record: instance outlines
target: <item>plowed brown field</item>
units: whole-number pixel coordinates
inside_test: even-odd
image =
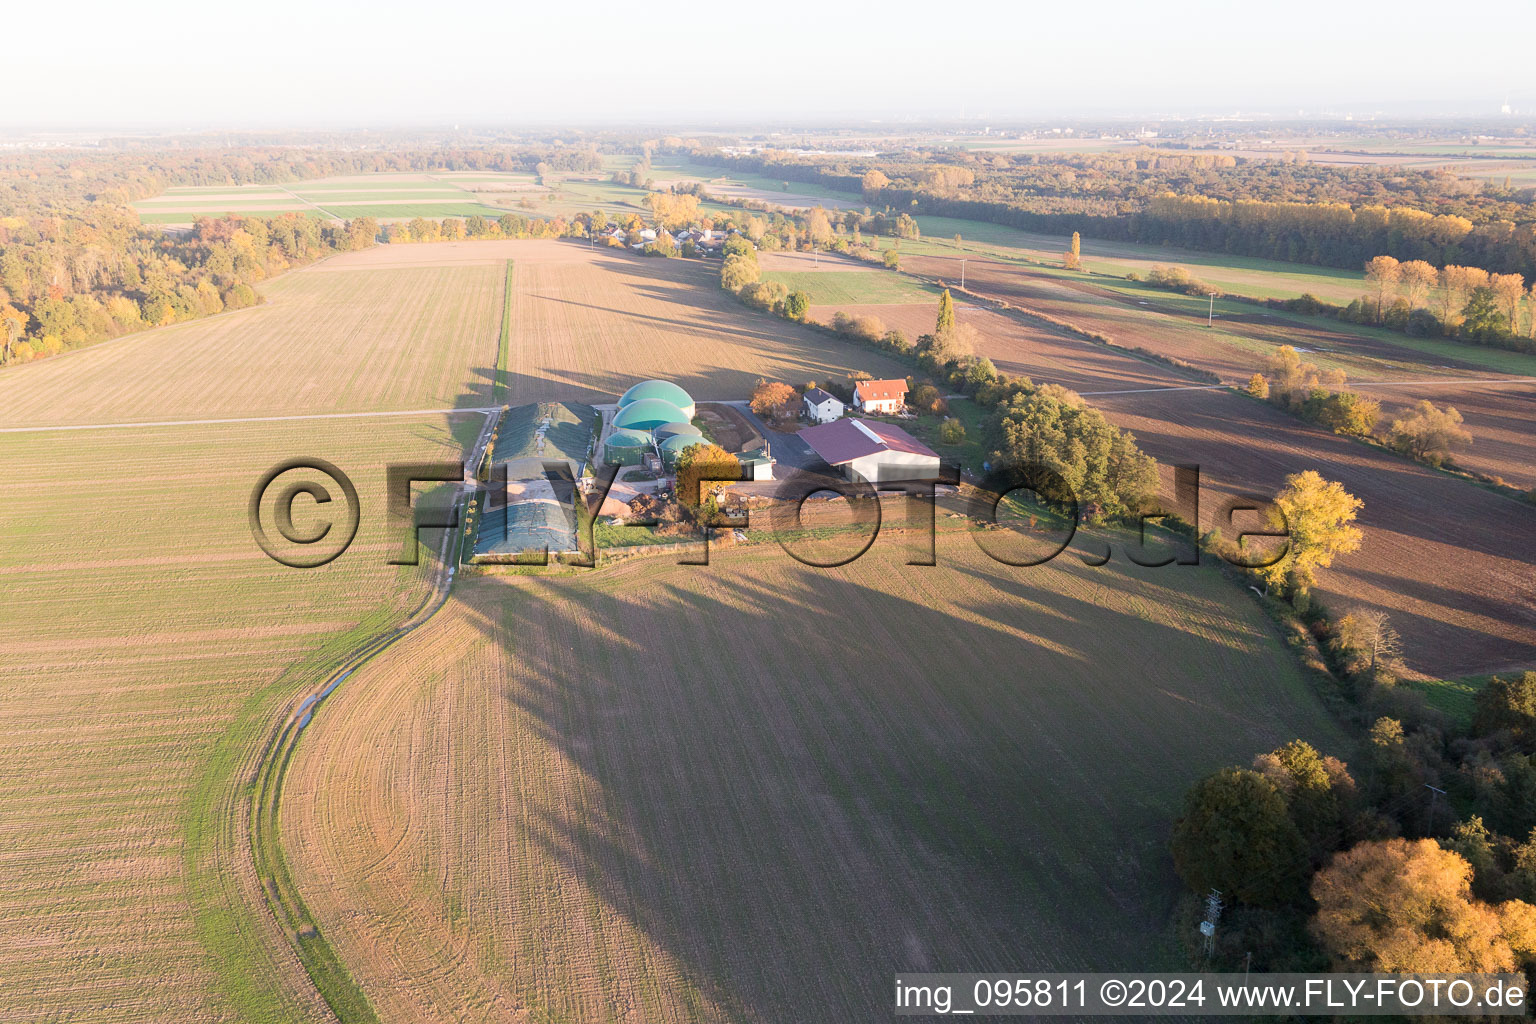
[[[1186,785],[1206,771],[1298,735],[1330,747],[1339,737],[1258,610],[1211,570],[1087,568],[1071,554],[1039,570],[1010,569],[981,556],[967,538],[941,537],[938,568],[906,567],[894,541],[841,570],[808,570],[771,545],[717,553],[710,567],[677,566],[661,556],[572,577],[469,577],[440,616],[354,676],[310,727],[291,770],[284,820],[296,876],[318,920],[385,1020],[608,1020],[628,1023],[888,1019],[893,971],[1150,966],[1168,956],[1167,918],[1177,887],[1165,855],[1166,826]]]
[[[1334,606],[1373,605],[1387,612],[1403,635],[1410,670],[1432,676],[1477,674],[1536,664],[1536,509],[1401,458],[1330,434],[1264,405],[1224,391],[1182,391],[1090,395],[1117,425],[1129,428],[1159,462],[1199,464],[1208,493],[1201,510],[1205,529],[1215,526],[1223,494],[1274,495],[1288,473],[1315,468],[1363,500],[1364,547],[1321,575],[1321,589]],[[1142,346],[1222,373],[1230,346],[1208,340],[1201,328],[1169,315],[1132,308],[1089,287],[1071,288],[1051,278],[990,264],[968,268],[967,287],[1107,334],[1122,344]],[[1032,323],[1005,325],[1003,315],[969,313],[985,338],[984,351],[1002,367],[1092,393],[1188,385],[1168,369]],[[1468,394],[1469,427],[1488,441],[1484,448],[1507,475],[1531,464],[1536,423],[1526,384],[1448,391],[1436,401]],[[904,262],[917,273],[950,272],[949,262],[916,256]],[[1464,368],[1425,370],[1426,376],[1502,375]],[[877,307],[870,310],[897,322],[906,307]],[[1389,400],[1408,395],[1407,386],[1387,390]]]
[[[1216,373],[1225,383],[1241,383],[1262,366],[1266,355],[1283,344],[1296,347],[1322,366],[1343,369],[1352,382],[1415,382],[1361,389],[1383,402],[1382,428],[1420,398],[1460,410],[1475,443],[1455,455],[1468,469],[1503,478],[1522,489],[1536,485],[1536,384],[1466,385],[1467,380],[1516,380],[1536,376],[1536,372],[1506,373],[1491,370],[1477,362],[1488,350],[1445,343],[1431,357],[1382,337],[1329,327],[1326,322],[1229,309],[1212,329],[1206,326],[1203,305],[1197,312],[1164,293],[1148,291],[1145,298],[1134,300],[1086,279],[1064,278],[988,260],[969,260],[965,279],[970,290],[1097,330],[1128,346],[1138,346]],[[944,257],[909,257],[902,267],[917,274],[955,280],[959,263]],[[1536,371],[1536,360],[1499,352],[1497,356]]]

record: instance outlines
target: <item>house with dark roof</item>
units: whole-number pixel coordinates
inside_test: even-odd
[[[843,403],[830,393],[820,388],[808,388],[803,396],[804,413],[813,423],[827,423],[841,418],[845,410]]]
[[[859,381],[855,386],[854,407],[859,410],[874,413],[894,414],[902,412],[905,406],[905,395],[908,389],[905,379]]]
[[[843,472],[850,480],[870,482],[937,479],[940,474],[940,456],[898,426],[874,421],[849,418],[805,428],[798,434],[824,461]]]

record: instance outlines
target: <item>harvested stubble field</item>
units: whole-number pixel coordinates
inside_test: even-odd
[[[438,417],[0,434],[0,585],[7,613],[0,620],[0,663],[7,669],[0,707],[0,1013],[5,1021],[162,1022],[323,1020],[325,1016],[265,910],[244,844],[244,784],[269,729],[316,673],[364,637],[404,617],[428,591],[422,569],[384,565],[403,535],[383,522],[383,465],[389,461],[458,459],[461,426]],[[350,551],[327,567],[301,571],[277,565],[256,548],[246,524],[247,497],[262,472],[299,453],[327,458],[354,477],[363,503],[359,534]]]
[[[903,376],[902,365],[863,347],[830,339],[820,333],[746,307],[718,288],[719,263],[649,258],[569,242],[515,241],[381,247],[333,259],[325,267],[336,269],[407,265],[416,262],[452,265],[478,261],[500,268],[506,258],[515,262],[506,402],[514,406],[542,401],[610,402],[637,380],[652,377],[674,380],[699,400],[733,400],[748,394],[758,377],[799,382],[863,370],[877,376]]]
[[[1361,603],[1382,608],[1401,632],[1410,669],[1434,677],[1452,677],[1503,670],[1536,662],[1536,508],[1296,420],[1265,404],[1219,389],[1092,395],[1088,400],[1136,436],[1144,449],[1167,467],[1183,462],[1202,466],[1202,527],[1234,530],[1217,519],[1228,495],[1273,496],[1289,473],[1314,468],[1363,500],[1364,546],[1320,575],[1320,590],[1330,605],[1341,610]],[[967,278],[975,290],[1105,333],[1123,344],[1140,346],[1200,364],[1204,329],[1025,275]],[[1000,366],[1041,379],[1069,382],[1061,368],[1092,366],[1078,390],[1132,392],[1181,384],[1159,365],[1101,348],[1086,340],[1026,323],[993,337],[983,328],[983,354],[995,354]],[[1520,424],[1533,421],[1527,404],[1498,388],[1496,397],[1513,457],[1523,458],[1531,442],[1520,443]],[[1500,468],[1518,474],[1518,466],[1501,463]]]
[[[1165,852],[1166,826],[1186,784],[1207,771],[1299,735],[1334,750],[1342,740],[1257,608],[1211,570],[1088,568],[1070,554],[1042,569],[1014,570],[985,558],[964,535],[945,534],[938,568],[904,567],[905,547],[893,539],[842,570],[806,569],[772,545],[717,551],[710,567],[679,566],[663,555],[571,576],[470,576],[432,622],[363,669],[311,728],[292,765],[283,826],[296,876],[317,918],[384,1020],[782,1021],[887,1019],[891,971],[1149,966],[1170,956],[1169,914],[1177,889]]]
[[[148,331],[67,354],[10,368],[0,375],[0,427],[339,412],[479,407],[490,404],[504,281],[502,263],[356,268],[335,259],[263,283],[264,304],[202,320]]]

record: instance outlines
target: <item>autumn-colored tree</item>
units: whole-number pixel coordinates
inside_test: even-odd
[[[1447,265],[1441,268],[1439,277],[1440,291],[1437,302],[1445,334],[1453,333],[1460,312],[1467,303],[1475,290],[1488,284],[1489,274],[1481,268],[1452,265]]]
[[[1365,263],[1365,279],[1373,288],[1376,322],[1381,323],[1387,303],[1387,297],[1396,286],[1401,276],[1401,266],[1398,260],[1388,255],[1379,255]]]
[[[1256,372],[1250,378],[1245,388],[1246,393],[1262,400],[1267,400],[1270,395],[1270,384],[1262,374]]]
[[[966,437],[966,431],[964,425],[960,420],[953,417],[948,417],[940,424],[939,435],[941,443],[948,445],[956,445],[962,443]]]
[[[1526,291],[1523,277],[1518,274],[1495,274],[1490,275],[1489,286],[1501,311],[1507,319],[1510,331],[1515,334],[1519,334],[1520,311]]]
[[[900,263],[900,256],[898,250],[893,247],[884,251],[883,258],[883,264],[886,268],[894,270],[899,269]]]
[[[960,324],[947,330],[924,336],[927,340],[926,345],[920,342],[919,347],[921,353],[931,359],[934,364],[941,367],[953,362],[963,363],[976,354],[980,340],[979,332],[970,324]]]
[[[1265,365],[1275,398],[1283,405],[1305,401],[1316,389],[1341,390],[1346,384],[1345,374],[1340,370],[1321,371],[1315,364],[1301,360],[1300,354],[1291,346],[1285,345],[1278,348],[1266,358]]]
[[[687,193],[677,194],[653,192],[646,195],[646,202],[652,214],[653,221],[657,229],[672,232],[687,226],[697,220],[699,215],[699,196]]]
[[[867,196],[872,196],[890,185],[890,178],[878,169],[873,169],[864,173],[861,179],[861,186],[863,193]]]
[[[738,293],[747,286],[760,280],[761,271],[755,255],[730,254],[724,259],[721,270],[721,287],[729,292]]]
[[[796,400],[795,390],[789,384],[759,380],[751,395],[750,406],[753,412],[762,417],[778,416]]]
[[[732,481],[740,478],[740,464],[736,457],[719,446],[711,443],[688,445],[679,455],[676,464],[676,484],[678,499],[684,506],[707,517],[717,513],[719,496]]]
[[[834,235],[832,226],[825,210],[818,207],[809,211],[806,216],[806,235],[813,247],[824,248],[832,242]]]
[[[1401,639],[1385,613],[1377,609],[1356,608],[1343,615],[1336,623],[1334,645],[1339,654],[1349,661],[1351,670],[1373,673],[1392,662],[1401,651]]]
[[[1308,470],[1287,476],[1285,488],[1277,495],[1269,516],[1273,528],[1287,531],[1290,539],[1284,556],[1272,565],[1257,570],[1267,585],[1287,584],[1299,591],[1308,590],[1315,582],[1316,569],[1330,566],[1336,556],[1358,550],[1362,540],[1361,531],[1352,524],[1363,502],[1346,492],[1340,483],[1327,481],[1315,471]]]
[[[1399,281],[1403,296],[1408,301],[1410,308],[1418,308],[1422,306],[1429,291],[1438,281],[1438,271],[1429,263],[1422,260],[1412,260],[1401,263]]]
[[[1390,435],[1395,447],[1417,459],[1438,465],[1449,456],[1453,447],[1472,443],[1472,435],[1461,427],[1463,416],[1453,407],[1438,408],[1427,400],[1421,400],[1415,404],[1412,412],[1393,421],[1390,427]]]
[[[3,362],[8,362],[11,357],[13,348],[18,340],[25,331],[28,320],[27,316],[10,304],[0,305],[0,330],[4,331],[5,345]]]
[[[943,400],[942,392],[931,384],[922,383],[911,389],[906,400],[908,405],[913,408],[925,412],[935,412]]]
[[[955,316],[952,297],[950,291],[946,288],[941,293],[939,300],[938,311],[936,320],[935,333],[941,333],[953,329],[955,325]]]
[[[1310,929],[1339,970],[1411,973],[1496,972],[1514,969],[1517,962],[1498,909],[1471,897],[1472,867],[1464,858],[1431,840],[1390,840],[1362,843],[1338,856],[1312,880],[1311,893],[1318,906]],[[1507,911],[1522,946],[1530,946],[1526,928],[1531,918],[1517,907]]]
[[[1065,256],[1064,265],[1067,270],[1081,270],[1080,251],[1081,247],[1080,234],[1074,230],[1068,250]]]
[[[1248,769],[1226,768],[1197,783],[1186,795],[1183,813],[1174,826],[1171,849],[1176,870],[1191,889],[1202,894],[1214,887],[1233,900],[1255,906],[1277,906],[1295,899],[1301,891],[1305,876],[1306,856],[1303,839],[1289,815],[1284,797],[1271,779]]]

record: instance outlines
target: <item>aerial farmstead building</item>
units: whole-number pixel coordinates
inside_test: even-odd
[[[908,390],[906,380],[872,380],[858,382],[855,388],[854,407],[864,412],[894,414],[902,412],[905,406],[905,395]]]
[[[612,430],[603,441],[603,460],[609,464],[641,465],[647,455],[660,456],[665,462],[668,453],[660,446],[671,438],[686,437],[698,442],[703,440],[702,431],[690,422],[696,413],[695,401],[684,389],[668,381],[647,379],[629,388],[619,400],[618,408],[611,421]],[[673,445],[673,458],[685,445]]]
[[[815,423],[827,423],[842,418],[845,408],[842,402],[830,393],[820,388],[810,388],[804,393],[803,402],[805,415]]]
[[[940,474],[940,456],[895,425],[857,419],[840,419],[834,422],[809,427],[799,432],[799,436],[828,464],[841,470],[850,480],[870,482],[937,479]]]
[[[672,382],[652,379],[640,382],[628,389],[618,401],[618,406],[621,411],[636,402],[644,400],[658,400],[669,403],[681,411],[683,415],[673,419],[683,422],[691,421],[697,412],[693,398],[683,389]]]

